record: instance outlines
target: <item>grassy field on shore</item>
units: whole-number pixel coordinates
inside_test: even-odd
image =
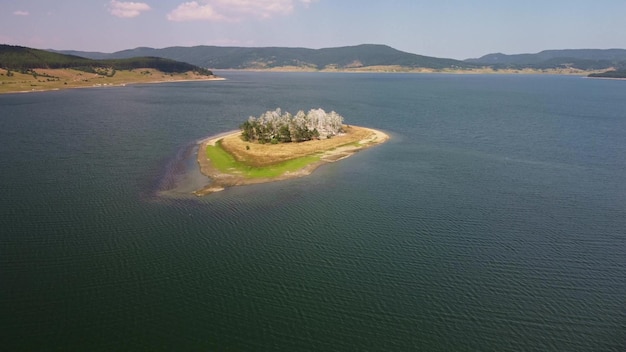
[[[305,156],[278,162],[270,165],[262,166],[253,166],[244,162],[236,160],[233,156],[222,147],[222,139],[213,146],[207,146],[206,153],[207,157],[211,160],[214,167],[221,172],[226,173],[237,173],[247,178],[267,178],[276,177],[288,172],[294,172],[312,163],[320,160],[320,156],[316,155]]]
[[[99,74],[91,73],[73,69],[35,69],[28,73],[23,73],[16,71],[8,71],[5,69],[0,69],[0,93],[28,92],[54,90],[72,88],[95,87],[117,86],[136,83],[148,83],[174,81],[215,79],[215,76],[200,75],[193,72],[179,73],[166,73],[153,69],[146,69],[120,70],[116,71],[111,77]]]

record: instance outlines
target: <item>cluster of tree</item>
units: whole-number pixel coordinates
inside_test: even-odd
[[[18,46],[0,45],[0,67],[18,71],[39,68],[70,68],[75,66],[88,65],[92,62],[92,60],[76,56],[53,53],[41,50]]]
[[[121,59],[95,60],[104,66],[119,70],[127,70],[141,68],[153,68],[166,73],[182,73],[192,71],[202,75],[212,75],[212,71],[184,62],[182,62],[169,59],[154,57],[134,57],[136,58]]]
[[[140,68],[153,68],[166,73],[181,73],[192,71],[202,75],[212,75],[212,71],[187,63],[164,58],[152,57],[137,57],[122,59],[94,60],[72,55],[67,55],[19,46],[0,45],[0,67],[11,70],[27,70],[41,68],[48,68],[52,69],[65,68],[70,68],[92,73],[98,73],[104,71],[110,76],[114,74],[116,70],[128,70]]]
[[[274,143],[297,142],[307,141],[312,139],[329,138],[343,131],[343,117],[335,112],[326,113],[323,109],[313,109],[306,113],[300,109],[294,116],[288,112],[283,113],[279,107],[273,111],[268,111],[257,118],[252,116],[239,127],[242,129],[242,138],[246,141],[257,141],[260,143]]]

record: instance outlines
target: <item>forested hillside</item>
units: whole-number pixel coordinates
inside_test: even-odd
[[[21,71],[42,68],[50,69],[69,68],[77,69],[88,72],[96,72],[102,69],[113,70],[129,70],[139,68],[152,68],[167,73],[179,73],[191,71],[206,75],[212,75],[211,71],[185,62],[181,62],[169,59],[156,57],[136,57],[120,59],[107,59],[95,60],[74,55],[68,55],[42,50],[18,46],[0,45],[0,68],[10,70]]]
[[[467,59],[466,62],[474,64],[490,66],[496,68],[513,68],[520,69],[524,68],[545,69],[568,67],[583,70],[600,70],[620,66],[626,64],[626,50],[622,49],[570,49],[566,50],[547,50],[534,54],[524,54],[508,55],[500,53],[490,54],[474,59]]]
[[[340,69],[379,66],[398,66],[410,68],[448,69],[477,67],[476,65],[456,60],[431,57],[413,54],[400,51],[384,45],[363,44],[363,45],[321,49],[269,47],[223,47],[213,46],[171,47],[160,49],[147,48],[143,47],[107,54],[102,53],[70,51],[66,52],[93,58],[125,58],[137,56],[148,56],[161,57],[190,63],[198,66],[216,69],[263,69],[290,66],[317,70],[326,69]]]

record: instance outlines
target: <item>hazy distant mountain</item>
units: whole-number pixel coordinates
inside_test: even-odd
[[[425,56],[403,52],[385,45],[363,44],[363,45],[318,49],[274,47],[221,47],[217,46],[169,47],[161,49],[142,47],[110,53],[71,51],[55,51],[62,53],[96,59],[117,59],[137,57],[158,57],[185,62],[198,66],[216,69],[266,69],[286,67],[308,68],[313,70],[330,69],[348,69],[381,66],[394,66],[410,69],[422,68],[439,70],[444,69],[466,69],[488,67],[496,69],[557,69],[570,68],[584,70],[607,70],[616,68],[620,70],[626,68],[626,49],[584,49],[548,50],[533,54],[524,54],[508,55],[499,53],[486,55],[477,59],[458,60]]]
[[[364,45],[319,49],[272,47],[224,47],[212,46],[172,47],[157,49],[144,47],[107,54],[92,52],[66,51],[59,52],[96,59],[111,58],[128,58],[138,56],[152,56],[187,62],[198,66],[217,69],[257,69],[291,66],[315,69],[334,68],[341,69],[374,66],[390,66],[395,65],[410,68],[428,68],[435,69],[476,67],[474,64],[457,60],[431,57],[413,54],[400,51],[385,45],[364,44]]]
[[[546,69],[550,68],[569,67],[587,70],[596,70],[622,66],[626,61],[626,49],[567,49],[565,50],[548,50],[533,54],[524,54],[508,55],[500,53],[490,54],[478,58],[464,60],[468,63],[497,67],[528,68]]]

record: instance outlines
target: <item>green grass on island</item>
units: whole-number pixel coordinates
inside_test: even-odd
[[[320,156],[316,155],[301,157],[271,165],[262,167],[255,167],[236,160],[233,156],[223,149],[221,145],[221,140],[218,140],[215,146],[208,145],[206,149],[206,156],[210,159],[213,166],[222,173],[235,174],[248,178],[274,178],[289,172],[294,172],[299,170],[310,164],[320,160]]]

